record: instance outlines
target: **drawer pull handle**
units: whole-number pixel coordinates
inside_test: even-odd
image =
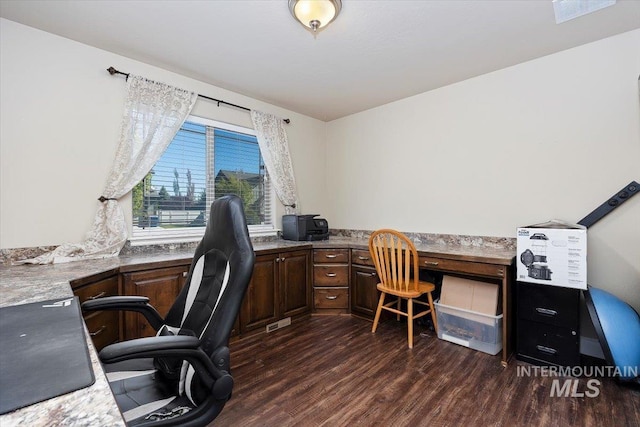
[[[338,275],[335,273],[326,273],[326,276],[329,277],[335,277]]]
[[[98,330],[94,332],[90,332],[90,336],[93,337],[94,337],[100,334],[106,330],[108,328],[104,325],[98,329]]]
[[[376,277],[376,272],[372,272],[374,273],[371,273],[371,277]]]
[[[369,257],[363,256],[358,256],[358,259],[361,260],[365,261],[370,259]]]
[[[105,296],[107,292],[103,291],[98,294],[90,297],[87,299],[92,300],[94,300]]]
[[[185,278],[188,276],[188,272],[186,271],[182,273],[182,277]]]
[[[432,261],[431,261],[425,261],[424,263],[427,265],[436,266],[440,263]]]
[[[540,351],[548,354],[555,355],[557,352],[558,351],[552,348],[540,345],[537,345],[536,348]]]
[[[536,310],[538,313],[549,316],[553,316],[557,315],[557,311],[549,309],[538,307],[537,306]]]
[[[325,298],[329,300],[335,300],[339,297],[335,296],[326,296]]]
[[[333,259],[338,257],[338,255],[336,254],[326,254],[326,258],[328,258]]]

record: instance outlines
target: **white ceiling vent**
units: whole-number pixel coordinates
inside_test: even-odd
[[[559,24],[578,17],[597,11],[606,7],[613,6],[616,2],[616,0],[553,0],[553,4],[555,15],[556,23]]]

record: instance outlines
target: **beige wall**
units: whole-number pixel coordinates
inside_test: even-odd
[[[330,122],[327,126],[327,182],[331,202],[326,214],[332,227],[367,229],[391,227],[405,231],[515,237],[516,228],[554,218],[576,222],[632,180],[640,182],[640,115],[638,77],[640,73],[640,29],[485,75]],[[588,275],[590,283],[613,291],[640,309],[640,196],[636,196],[589,230],[588,251]]]
[[[123,77],[110,76],[105,70],[110,66],[253,109],[257,109],[292,119],[287,128],[291,154],[299,189],[301,210],[321,212],[325,205],[324,153],[325,123],[320,121],[136,61],[9,21],[2,19],[0,23],[0,129],[0,187],[0,248],[28,247],[80,241],[89,229],[115,152],[124,101],[125,81]],[[249,113],[199,99],[192,114],[253,128]],[[129,219],[131,215],[130,199],[126,198],[121,202]],[[283,210],[279,203],[276,211],[278,223]]]
[[[238,104],[291,118],[293,122],[287,128],[303,213],[321,213],[333,228],[372,229],[389,226],[405,231],[515,237],[516,227],[555,218],[577,221],[632,179],[640,182],[640,112],[638,88],[640,69],[640,29],[515,66],[327,123],[322,122],[152,66],[8,21],[0,18],[0,248],[52,245],[81,240],[91,223],[115,151],[124,94],[124,79],[109,76],[105,69],[110,66]],[[636,197],[589,230],[589,283],[611,291],[640,309],[640,196]],[[251,126],[248,113],[199,101],[193,113],[229,123]],[[130,218],[130,200],[123,200],[124,208]]]

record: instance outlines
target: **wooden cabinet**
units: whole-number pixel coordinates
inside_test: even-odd
[[[243,333],[261,327],[278,320],[278,306],[279,254],[274,255],[257,255],[255,261],[252,277],[243,300],[240,313],[240,332]]]
[[[292,251],[257,255],[254,267],[254,271],[242,304],[240,314],[240,334],[259,330],[286,317],[295,317],[308,314],[311,310],[310,250],[295,250]]]
[[[310,251],[304,250],[280,254],[280,289],[282,293],[281,300],[281,317],[295,316],[310,313],[311,309],[311,295],[310,264]]]
[[[176,299],[185,282],[191,264],[177,265],[177,266],[122,273],[123,285],[123,295],[130,295],[145,296],[149,298],[149,303],[164,317]],[[153,336],[157,333],[146,320],[142,314],[134,312],[125,312],[124,317],[124,340]]]
[[[120,341],[120,314],[116,311],[97,311],[83,314],[87,329],[97,351],[110,344]],[[97,277],[90,277],[77,281],[72,282],[71,285],[74,293],[79,299],[80,304],[86,301],[109,296],[118,296],[118,277],[116,272],[105,277],[101,275]]]
[[[313,269],[314,285],[313,289],[314,295],[314,312],[324,314],[333,313],[347,313],[349,306],[349,249],[314,249],[314,265]]]
[[[254,271],[239,313],[230,336],[237,337],[248,332],[254,333],[263,330],[268,325],[285,318],[296,318],[311,314],[312,307],[312,253],[310,249],[292,249],[278,252],[265,251],[257,253]],[[80,279],[72,283],[73,290],[80,298],[80,302],[88,299],[114,295],[144,296],[149,298],[149,302],[163,318],[167,314],[185,283],[191,263],[187,258],[175,261],[127,266],[124,271],[116,269],[97,278],[93,277]],[[88,313],[85,320],[98,350],[110,343],[144,337],[153,336],[157,333],[140,313],[125,311],[105,311]]]
[[[351,314],[373,320],[380,294],[376,287],[379,281],[373,262],[368,251],[359,249],[352,249],[351,254],[351,281],[350,285],[351,297]]]

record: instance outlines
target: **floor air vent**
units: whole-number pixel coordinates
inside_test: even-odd
[[[291,323],[291,318],[289,317],[273,323],[267,325],[266,328],[266,332],[268,333],[276,330],[290,325]]]

